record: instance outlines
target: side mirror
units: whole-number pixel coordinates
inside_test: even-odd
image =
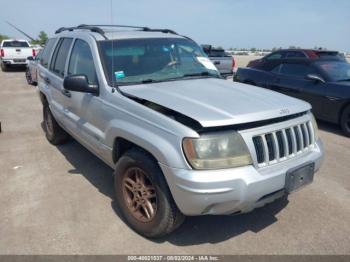
[[[86,76],[87,75],[72,75],[65,77],[63,84],[63,85],[66,90],[78,92],[90,93],[94,94],[98,94],[98,86],[96,85],[90,85]]]
[[[307,80],[311,80],[317,82],[325,83],[325,80],[321,77],[317,75],[312,74],[308,74],[306,77]]]
[[[33,56],[29,56],[28,58],[27,56],[27,60],[30,61],[34,61],[34,57]]]

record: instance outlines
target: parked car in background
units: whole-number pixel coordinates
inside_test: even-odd
[[[23,67],[27,65],[27,57],[31,56],[35,57],[36,53],[35,49],[31,47],[27,40],[15,40],[9,39],[11,40],[3,40],[0,45],[0,60],[1,68],[4,72],[8,68],[12,66],[21,66]]]
[[[307,101],[312,105],[312,110],[317,118],[329,122],[339,124],[342,128],[345,135],[350,137],[350,64],[340,59],[328,58],[317,58],[313,59],[280,59],[270,60],[258,69],[252,68],[239,68],[233,81],[246,83],[266,88]]]
[[[221,75],[225,76],[230,75],[232,75],[235,71],[236,70],[235,65],[236,65],[234,57],[225,52],[225,50],[220,48],[215,48],[210,45],[202,45],[203,50],[219,71]]]
[[[260,88],[236,83],[231,83],[223,78],[196,42],[167,29],[153,29],[145,27],[81,25],[77,27],[63,28],[56,31],[56,35],[48,41],[40,60],[38,85],[43,106],[44,130],[49,142],[56,145],[66,142],[69,134],[115,170],[114,177],[115,199],[119,212],[130,227],[143,236],[158,237],[168,234],[181,225],[185,216],[231,214],[245,213],[292,192],[312,182],[314,174],[322,163],[323,149],[309,103]]]
[[[338,51],[307,49],[283,49],[276,51],[269,54],[260,59],[253,60],[248,63],[247,67],[257,68],[259,69],[264,67],[264,64],[269,62],[273,60],[286,59],[294,59],[292,58],[299,59],[305,59],[310,58],[308,59],[325,58],[335,58],[341,60],[346,61],[344,54],[338,52]]]
[[[36,86],[38,81],[38,65],[40,61],[42,52],[41,49],[35,57],[31,56],[27,58],[28,62],[27,67],[25,74],[26,79],[28,84]]]

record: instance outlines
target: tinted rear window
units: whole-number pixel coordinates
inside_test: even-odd
[[[40,64],[45,67],[47,68],[51,53],[52,53],[52,49],[56,42],[56,40],[54,37],[53,39],[49,39],[45,46],[44,50],[43,50],[41,59],[40,60]]]
[[[276,52],[272,53],[264,58],[267,60],[275,60],[284,58],[284,54],[285,56],[284,52]]]
[[[320,57],[335,56],[337,56],[339,53],[335,51],[319,51],[321,52],[316,52],[316,54]]]
[[[29,47],[29,44],[27,42],[23,41],[6,41],[3,43],[3,47],[7,47],[20,48],[24,48]]]
[[[287,52],[286,53],[286,58],[306,58],[305,54],[303,52],[297,51],[289,51]]]
[[[53,56],[53,60],[51,63],[51,67],[50,69],[55,73],[62,77],[64,76],[64,71],[67,58],[69,50],[73,40],[72,38],[62,38],[56,48],[55,52]]]

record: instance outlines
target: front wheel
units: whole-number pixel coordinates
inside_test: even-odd
[[[118,208],[127,224],[138,233],[146,237],[150,237],[154,238],[163,236],[170,233],[180,226],[184,220],[184,215],[178,209],[172,197],[163,175],[157,163],[150,155],[143,151],[136,149],[131,149],[120,158],[117,164],[115,172],[115,189],[116,201]]]
[[[349,105],[343,110],[340,121],[341,127],[344,133],[347,137],[350,137],[350,105]]]

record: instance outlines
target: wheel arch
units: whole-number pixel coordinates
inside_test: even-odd
[[[339,111],[338,117],[337,117],[339,125],[341,122],[341,118],[345,109],[349,107],[350,107],[350,99],[348,99],[342,106],[340,110]]]
[[[48,101],[46,96],[43,92],[39,91],[39,96],[41,101],[44,106],[48,104]]]
[[[158,162],[155,156],[150,152],[146,149],[140,146],[129,140],[122,137],[116,137],[113,144],[112,155],[112,159],[114,164],[116,164],[121,157],[128,151],[131,149],[137,149],[147,154],[154,160],[157,162]]]
[[[117,121],[111,121],[108,128],[105,131],[105,144],[111,148],[112,151],[111,160],[114,165],[116,162],[125,151],[132,147],[137,147],[150,154],[159,163],[169,166],[179,168],[186,168],[188,165],[182,151],[182,139],[174,134],[167,133],[166,131],[159,129],[154,129],[130,121],[119,120]]]

